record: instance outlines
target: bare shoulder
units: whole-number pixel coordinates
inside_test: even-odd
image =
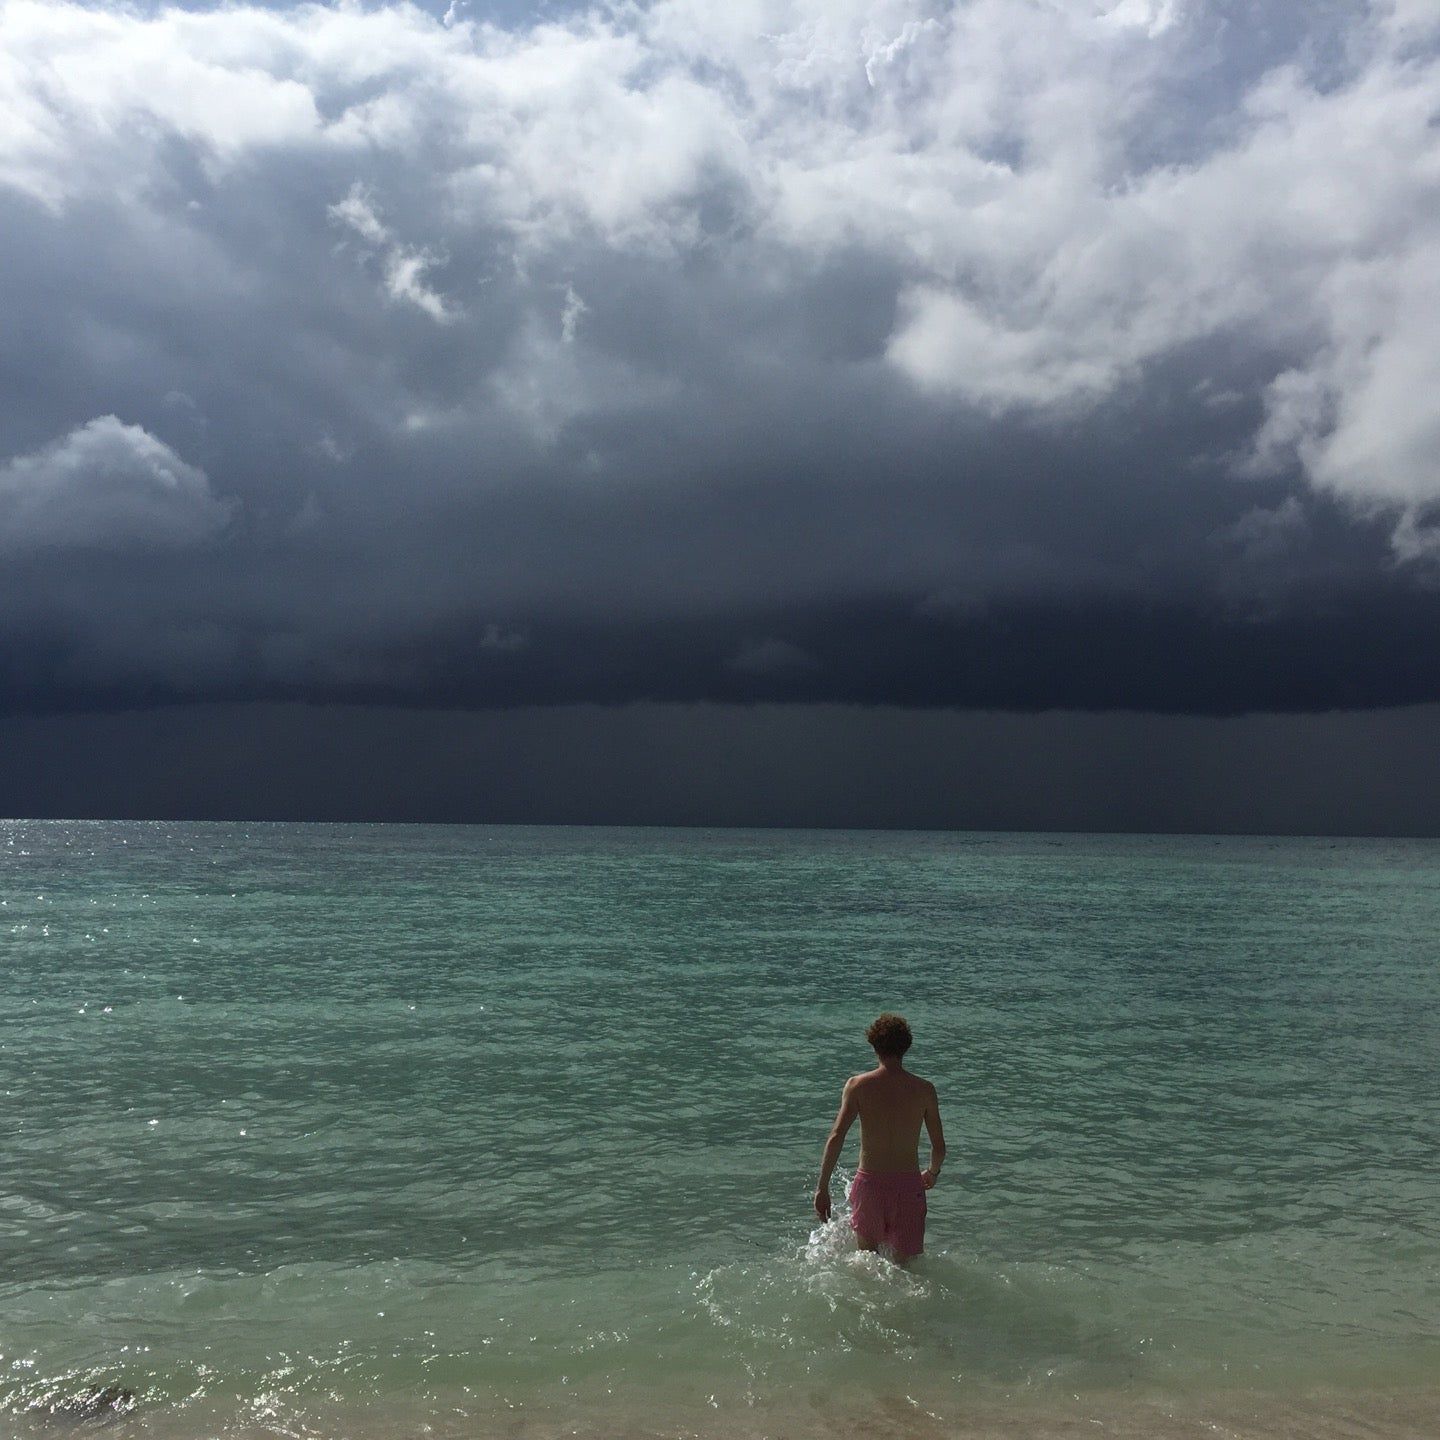
[[[938,1098],[936,1088],[932,1082],[912,1073],[912,1078],[916,1083],[917,1089],[929,1099],[933,1101]]]

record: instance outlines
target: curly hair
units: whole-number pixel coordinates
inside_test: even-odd
[[[913,1037],[907,1021],[900,1015],[887,1012],[880,1015],[866,1030],[866,1039],[880,1056],[901,1058],[911,1046]]]

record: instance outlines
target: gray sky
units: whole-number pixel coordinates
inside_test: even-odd
[[[1440,707],[1225,718],[1125,713],[1035,715],[819,705],[542,707],[501,712],[262,705],[179,706],[143,712],[0,719],[0,814],[33,816],[653,824],[1440,835]]]
[[[567,745],[614,745],[592,705],[660,706],[701,766],[717,716],[754,739],[745,704],[782,704],[823,731],[851,707],[995,712],[1091,712],[1140,744],[1129,717],[1367,712],[1440,701],[1440,6],[1430,0],[1364,4],[852,0],[668,0],[637,6],[3,4],[0,51],[0,712],[39,726],[162,705],[225,738],[228,715],[340,716],[339,704],[445,710],[566,706]],[[1385,727],[1347,731],[1361,772]]]

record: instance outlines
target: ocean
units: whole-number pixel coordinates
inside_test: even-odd
[[[462,1437],[1427,1436],[1440,1425],[1440,842],[1375,840],[0,821],[0,1118],[0,1434],[164,1437]],[[868,1066],[864,1027],[883,1008],[904,1012],[917,1037],[908,1063],[938,1086],[950,1154],[930,1202],[926,1254],[906,1270],[854,1250],[843,1222],[821,1227],[809,1207],[821,1149],[846,1076]],[[858,1131],[849,1138],[835,1197],[854,1166]]]

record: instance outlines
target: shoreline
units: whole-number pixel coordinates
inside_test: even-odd
[[[16,1440],[95,1431],[154,1440],[199,1440],[221,1434],[229,1440],[270,1440],[297,1436],[309,1440],[467,1440],[804,1440],[861,1440],[1071,1440],[1096,1435],[1133,1440],[1431,1440],[1440,1426],[1440,1385],[1381,1391],[1313,1390],[1292,1395],[1240,1390],[1189,1396],[1116,1393],[1068,1398],[1017,1395],[1004,1402],[992,1398],[958,1401],[941,1414],[902,1394],[863,1400],[802,1393],[699,1414],[694,1407],[611,1402],[576,1409],[514,1402],[486,1405],[460,1394],[329,1405],[288,1404],[274,1392],[231,1406],[198,1397],[185,1404],[149,1406],[142,1395],[127,1409],[85,1416],[39,1408],[7,1414]]]

